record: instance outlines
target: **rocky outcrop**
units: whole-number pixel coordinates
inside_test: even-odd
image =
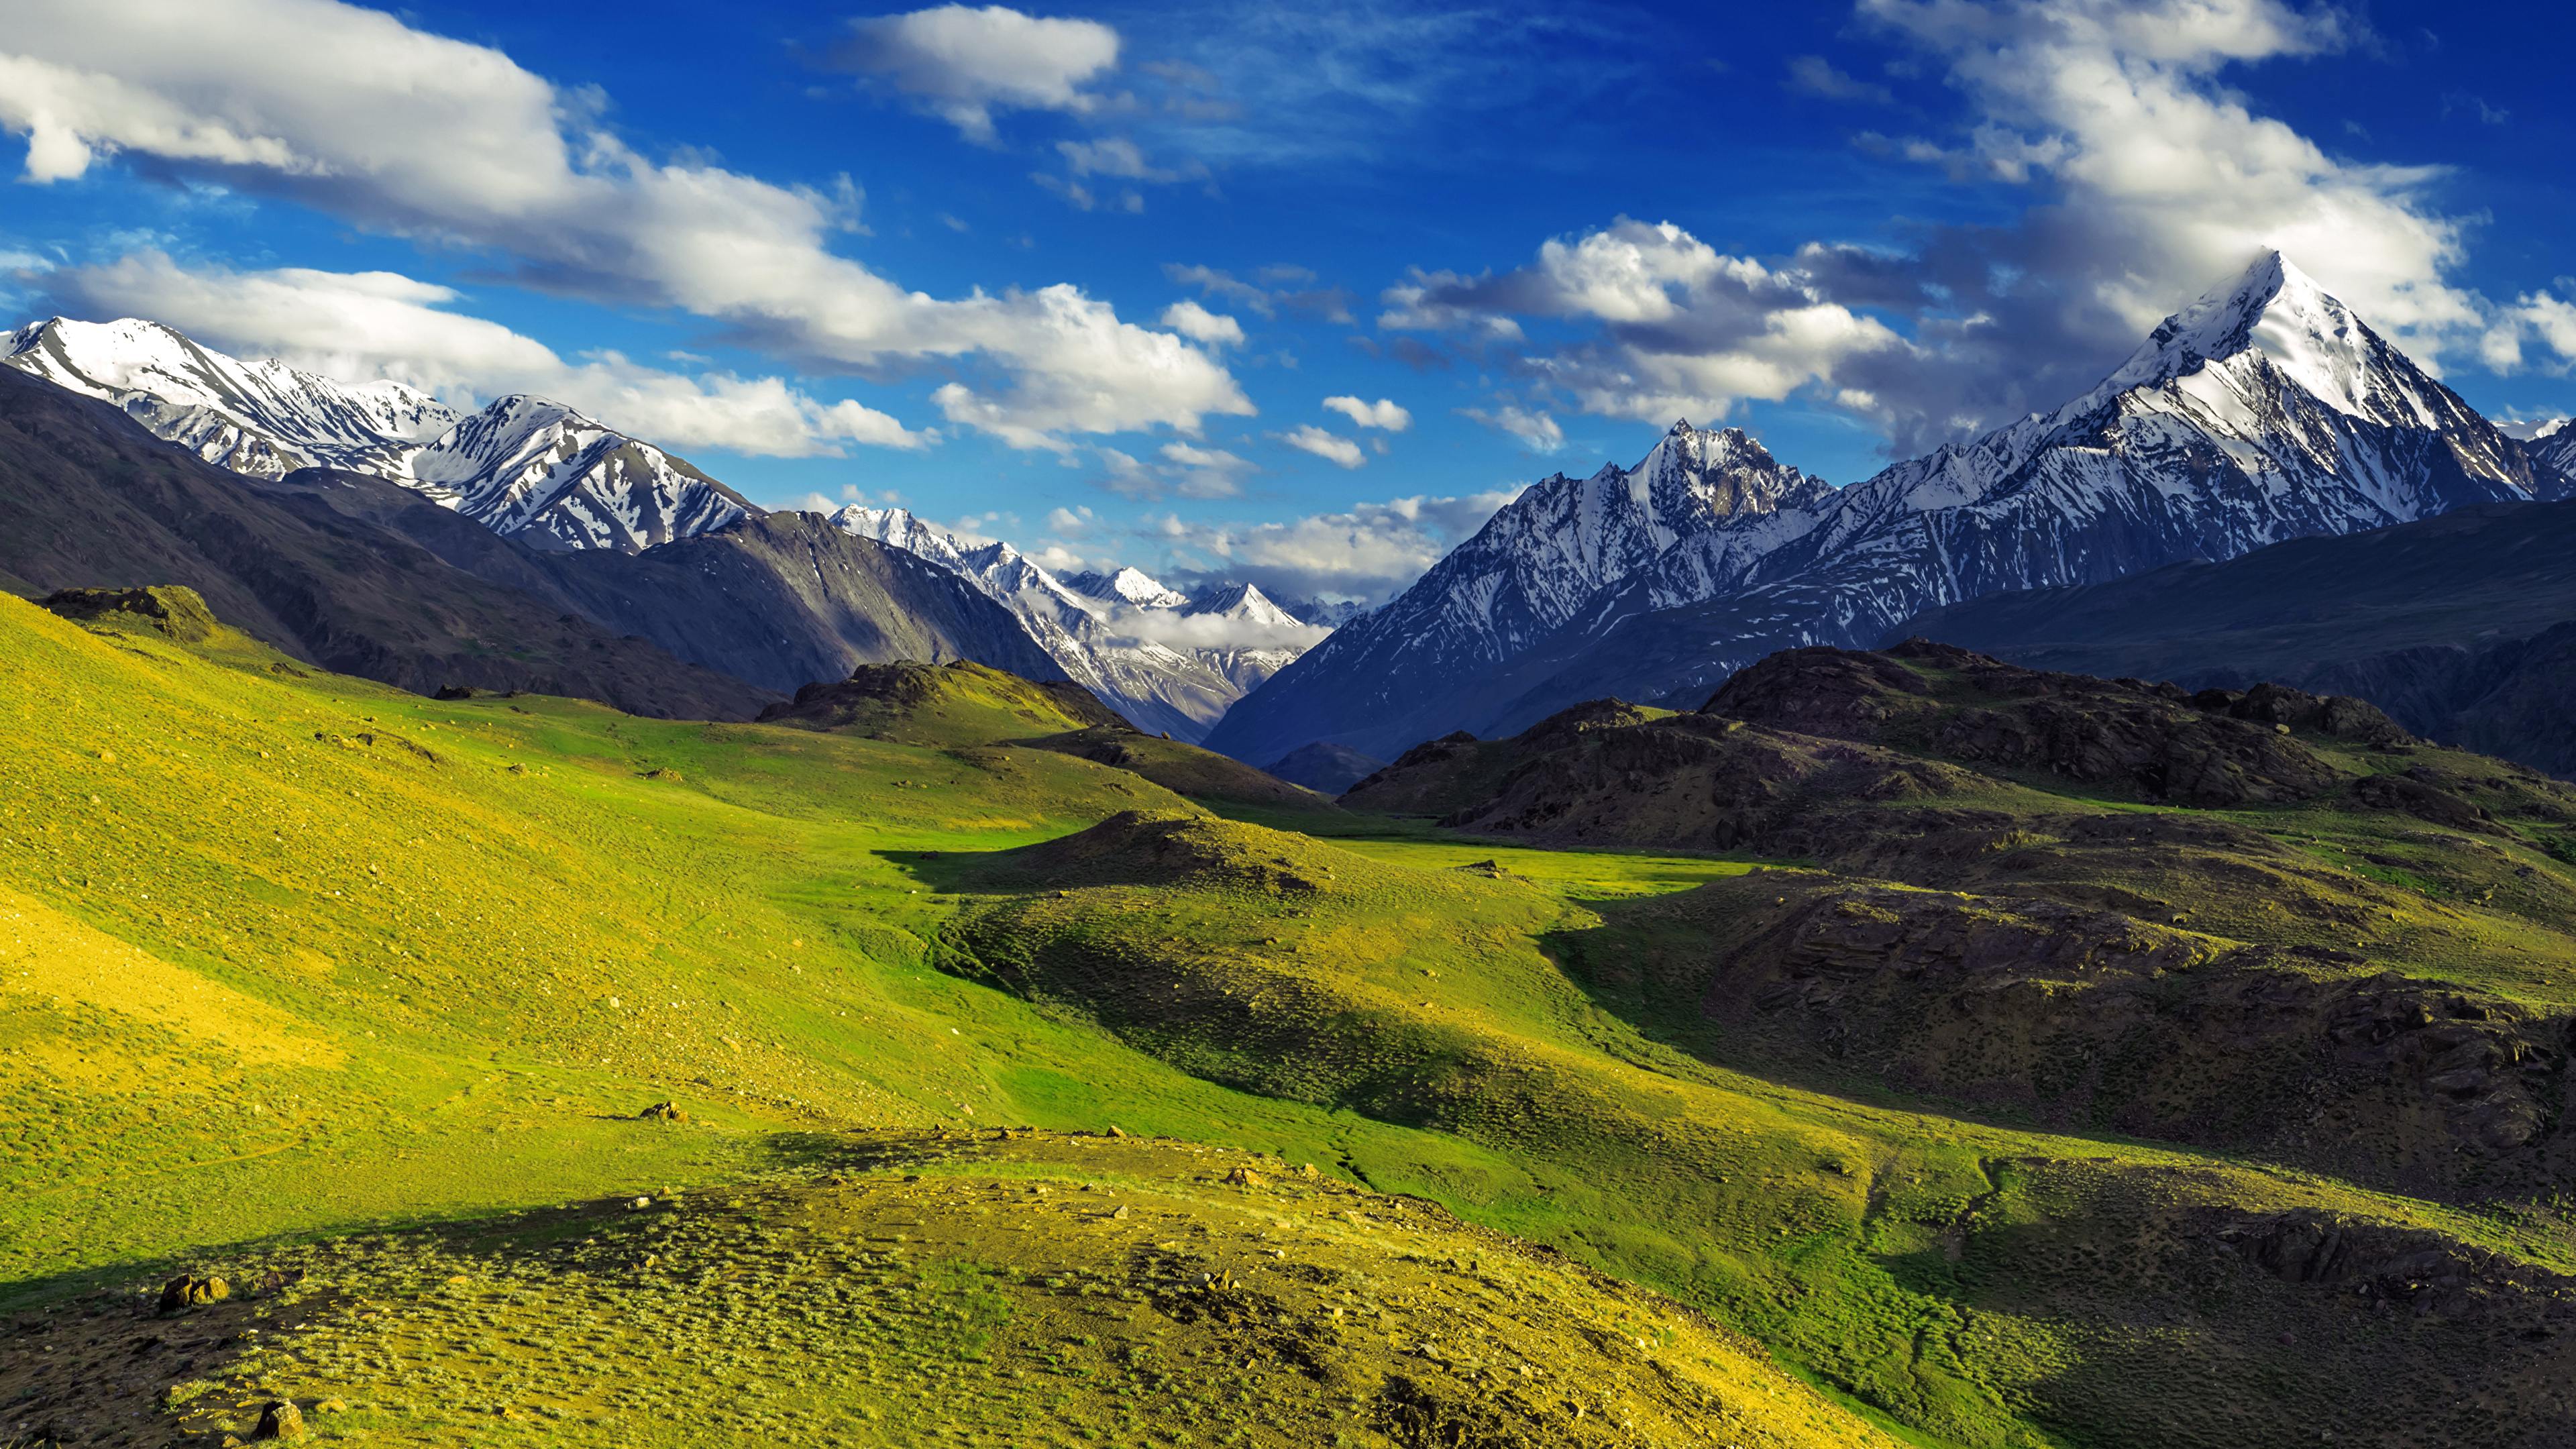
[[[1810,735],[1909,746],[1966,763],[2047,773],[2090,784],[2129,783],[2143,800],[2212,807],[2313,798],[2341,787],[2343,776],[2295,738],[2299,729],[2392,746],[2409,738],[2375,707],[2352,699],[2323,699],[2267,684],[2245,694],[2217,691],[2194,697],[2175,686],[2037,671],[1918,638],[1880,654],[1815,647],[1779,652],[1739,672],[1707,701],[1704,712]],[[1937,679],[1909,665],[1940,671]]]
[[[1701,963],[1698,1002],[1708,1015],[1783,1049],[1867,1072],[1905,1090],[2030,1112],[2049,1122],[2272,1155],[2388,1185],[2447,1189],[2471,1163],[2542,1179],[2569,1151],[2557,1128],[2566,1100],[2570,1020],[2488,995],[2391,973],[2335,979],[2318,973],[2362,962],[2350,953],[2253,945],[2141,920],[2139,915],[2051,899],[1844,886],[1784,897],[1755,935],[1733,941]]]
[[[144,587],[134,589],[78,588],[57,590],[38,601],[40,606],[63,617],[83,622],[147,629],[182,643],[201,642],[211,637],[221,624],[199,594],[189,587]]]
[[[2197,1226],[2203,1239],[2253,1269],[2286,1282],[2315,1285],[2351,1294],[2368,1312],[2382,1316],[2398,1310],[2417,1318],[2471,1320],[2506,1315],[2540,1320],[2531,1336],[2548,1337],[2576,1322],[2576,1307],[2567,1302],[2576,1280],[2434,1232],[2356,1220],[2318,1209],[2296,1209],[2275,1216],[2239,1217],[2206,1210]]]

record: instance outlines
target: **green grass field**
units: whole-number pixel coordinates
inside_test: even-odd
[[[1658,904],[1759,887],[1780,863],[1491,845],[1400,820],[1191,802],[1127,771],[1047,750],[645,720],[554,698],[429,700],[297,669],[237,636],[200,646],[81,628],[0,599],[0,1134],[0,1307],[66,1350],[159,1336],[92,1380],[108,1443],[241,1431],[259,1394],[348,1402],[315,1429],[385,1443],[992,1442],[1233,1443],[1871,1443],[1982,1446],[2269,1443],[2291,1428],[2373,1443],[2375,1404],[2441,1394],[2448,1443],[2555,1359],[2519,1325],[2558,1289],[2493,1308],[2494,1333],[2399,1315],[2236,1266],[2209,1223],[2306,1210],[2507,1254],[2541,1282],[2576,1266],[2564,1218],[2407,1199],[2308,1172],[1740,1070],[1564,964],[1567,947],[1672,931]],[[1335,1266],[1427,1303],[1479,1231],[1562,1253],[1560,1277],[1457,1290],[1455,1341],[1415,1331],[1342,1334],[1330,1374],[1194,1320],[1223,1299],[1172,1297],[1141,1248],[1055,1248],[1020,1175],[1152,1196],[1157,1213],[1202,1214],[1211,1189],[1175,1159],[1102,1170],[1086,1148],[999,1145],[994,1127],[1167,1138],[1321,1169],[1307,1193],[1456,1215],[1434,1235],[1336,1247]],[[1532,1317],[1611,1312],[1612,1299],[1702,1333],[1688,1380],[1648,1373],[1615,1431],[1605,1404],[1511,1408]],[[201,1310],[263,1325],[259,1339],[115,1326],[177,1271],[282,1280],[270,1295]],[[24,1349],[0,1363],[0,1439],[62,1406],[73,1362]],[[637,1278],[631,1198],[683,1202],[690,1275]],[[957,1171],[977,1180],[976,1230],[877,1242]],[[1088,1283],[1114,1331],[1030,1330]],[[1203,1361],[1188,1375],[1135,1353],[1159,1323]],[[1237,1316],[1322,1312],[1314,1284]],[[2518,967],[2538,994],[2567,980],[2547,962]],[[1626,1299],[1576,1266],[1671,1296]],[[1269,1230],[1227,1206],[1239,1248]],[[685,1124],[638,1118],[670,1100]]]

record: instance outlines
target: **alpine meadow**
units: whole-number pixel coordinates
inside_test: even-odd
[[[2576,1449],[2576,284],[2565,275],[2567,109],[2545,17],[2283,0],[1865,0],[1810,9],[1615,3],[849,8],[0,0],[0,656],[0,1447],[1375,1449]]]

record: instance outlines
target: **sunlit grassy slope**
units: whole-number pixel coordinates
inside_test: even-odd
[[[350,1400],[320,1430],[517,1442],[920,1442],[933,1427],[993,1442],[1215,1442],[1407,1444],[1868,1442],[1864,1419],[1928,1445],[2036,1445],[2527,1441],[2564,1356],[2550,1326],[2571,1257],[2563,1219],[2459,1211],[2153,1144],[2060,1135],[1769,1083],[1670,1046],[1558,966],[1569,945],[1626,931],[1623,897],[1752,886],[1751,861],[1499,848],[1392,822],[1312,822],[1340,842],[1219,817],[1128,772],[1048,751],[647,721],[560,699],[428,700],[292,670],[250,644],[95,633],[0,600],[0,1132],[0,1294],[65,1347],[125,1338],[135,1286],[175,1269],[308,1275],[230,1313],[319,1329],[260,1359],[183,1319],[100,1381],[160,1405],[120,1426],[234,1425],[260,1392]],[[1607,1311],[1549,1270],[1466,1288],[1450,1233],[1322,1246],[1318,1196],[1246,1212],[1205,1171],[994,1143],[992,1126],[1024,1124],[1260,1150],[1323,1178],[1412,1196],[1674,1297],[1756,1337],[1841,1405],[1796,1396],[1712,1336],[1698,1366],[1641,1377],[1635,1425],[1500,1417],[1538,1327]],[[1413,1302],[1486,1295],[1454,1332],[1371,1319],[1328,1373],[1295,1364],[1287,1323],[1350,1307],[1308,1282],[1227,1318],[1226,1297],[1167,1292],[1160,1245],[1198,1230],[1251,1254],[1260,1235]],[[2429,1316],[2250,1265],[2246,1243],[2308,1221],[2419,1239],[2427,1265],[2477,1258]],[[995,1183],[1029,1174],[1134,1193],[1187,1234],[1096,1251]],[[59,1410],[67,1374],[27,1350],[0,1364],[0,1400]],[[674,1439],[668,1421],[713,1394],[744,1417]],[[1131,1352],[1160,1327],[1200,1357],[1185,1374]],[[1088,1284],[1119,1323],[1044,1328]],[[633,1237],[677,1188],[679,1253]],[[638,1120],[668,1099],[691,1121]]]

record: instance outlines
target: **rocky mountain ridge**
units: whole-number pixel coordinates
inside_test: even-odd
[[[2377,528],[2481,502],[2559,498],[2575,487],[2553,451],[2506,436],[2276,252],[2167,320],[2095,389],[2061,407],[1836,489],[1779,465],[1742,434],[1675,427],[1636,469],[1607,468],[1580,486],[1560,476],[1538,483],[1406,593],[1281,672],[1228,714],[1209,746],[1264,760],[1322,738],[1381,755],[1448,731],[1511,732],[1580,700],[1607,695],[1689,705],[1741,666],[1784,647],[1866,644],[1920,609],[2009,589],[2097,582],[2188,557],[2227,558],[2283,539]],[[1686,476],[1690,506],[1677,507],[1671,480]]]

